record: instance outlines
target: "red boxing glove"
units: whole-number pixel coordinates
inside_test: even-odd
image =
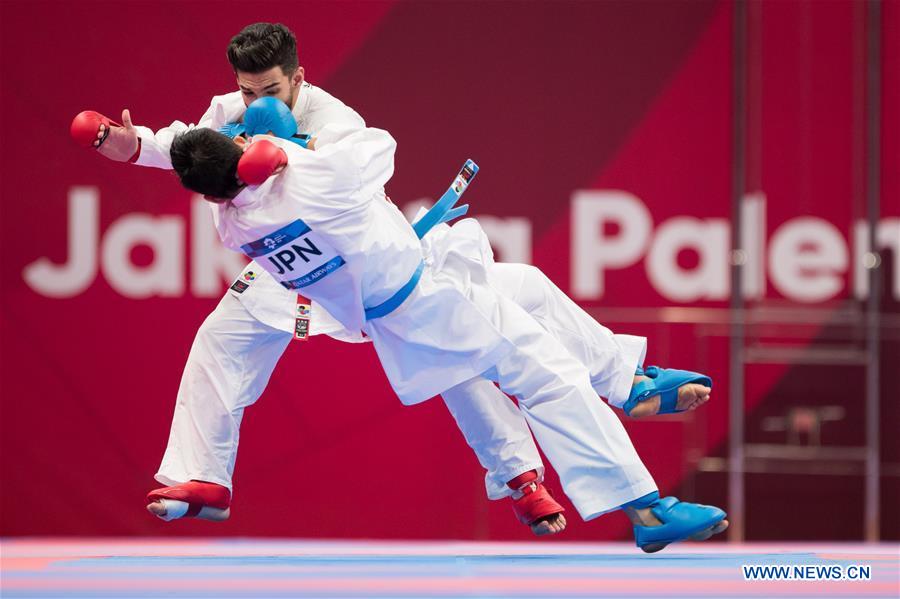
[[[123,127],[120,124],[97,112],[88,110],[80,113],[73,119],[70,129],[70,133],[73,139],[82,146],[89,147],[93,147],[94,142],[98,140],[97,136],[101,124],[106,127],[103,137],[100,139],[100,146],[108,135],[111,126]]]
[[[249,145],[238,162],[237,173],[240,180],[249,185],[259,185],[263,183],[279,169],[288,163],[287,155],[284,151],[272,142],[265,140],[258,140]]]

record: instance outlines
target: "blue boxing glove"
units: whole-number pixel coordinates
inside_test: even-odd
[[[284,138],[291,138],[297,131],[297,126],[292,113],[284,102],[274,97],[269,96],[260,98],[254,101],[248,106],[244,116],[244,124],[248,135],[264,134],[270,132],[277,137]]]
[[[256,100],[249,105],[244,116],[244,123],[245,133],[249,136],[271,132],[274,136],[292,141],[305,148],[311,136],[297,134],[297,124],[291,111],[285,103],[273,97],[264,97]]]

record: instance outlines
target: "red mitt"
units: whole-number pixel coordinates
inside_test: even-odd
[[[70,133],[73,139],[79,144],[86,147],[93,147],[94,142],[98,140],[97,136],[101,124],[106,127],[103,137],[98,139],[100,139],[100,143],[97,147],[103,143],[108,135],[111,126],[115,126],[122,127],[122,125],[97,112],[88,110],[80,113],[73,119],[70,129]]]
[[[287,156],[283,149],[265,139],[252,142],[244,152],[238,163],[237,172],[239,179],[249,185],[259,185],[266,181],[269,177],[276,173],[279,168],[287,164]]]

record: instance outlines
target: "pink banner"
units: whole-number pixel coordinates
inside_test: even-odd
[[[164,448],[181,372],[196,330],[241,266],[217,241],[206,206],[180,187],[173,173],[107,161],[68,139],[68,123],[79,110],[95,109],[116,119],[128,107],[136,123],[154,128],[199,119],[212,96],[236,89],[224,51],[230,37],[251,21],[281,21],[296,31],[307,78],[358,110],[370,125],[388,129],[398,141],[397,170],[387,192],[401,207],[438,196],[462,161],[471,156],[483,168],[466,198],[492,238],[498,260],[534,263],[599,319],[621,308],[728,307],[732,163],[732,6],[730,2],[357,3],[94,2],[82,5],[14,0],[2,3],[2,103],[7,138],[2,147],[2,400],[2,475],[0,535],[205,534],[389,538],[529,538],[530,532],[515,521],[507,502],[487,502],[481,469],[439,400],[404,409],[391,391],[371,348],[319,338],[289,347],[262,398],[244,417],[232,517],[227,523],[162,523],[142,511]],[[748,185],[744,205],[748,301],[820,307],[866,295],[864,260],[864,36],[862,4],[849,2],[763,2],[752,8]],[[885,2],[883,40],[882,211],[875,241],[886,251],[885,310],[896,312],[900,296],[897,255],[900,244],[898,5]],[[649,361],[709,370],[717,388],[700,425],[703,453],[720,451],[727,431],[727,338],[696,343],[689,328],[612,324],[620,331],[651,335]],[[685,476],[683,421],[626,423],[662,491],[678,490]],[[624,516],[570,526],[569,540],[628,537]],[[765,368],[749,380],[748,410],[764,403],[787,369]]]

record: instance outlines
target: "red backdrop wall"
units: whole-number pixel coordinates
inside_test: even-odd
[[[137,123],[159,129],[173,120],[196,121],[213,96],[236,88],[223,51],[231,36],[251,21],[281,21],[296,31],[308,80],[339,97],[398,140],[397,172],[387,191],[400,205],[439,193],[462,160],[472,156],[483,169],[468,198],[476,216],[520,219],[530,233],[508,258],[524,254],[598,316],[617,307],[728,306],[717,254],[686,246],[666,252],[662,234],[693,226],[714,244],[731,214],[732,9],[730,2],[439,2],[282,3],[2,2],[2,109],[6,123],[2,157],[0,423],[0,534],[200,534],[426,538],[528,538],[505,503],[485,500],[481,471],[439,400],[404,409],[393,396],[371,348],[321,339],[288,348],[263,398],[245,416],[231,521],[162,523],[141,511],[166,440],[178,382],[195,331],[226,287],[199,294],[191,247],[204,210],[192,216],[189,197],[171,173],[109,162],[68,140],[69,119],[87,107],[115,116],[126,106]],[[853,296],[853,221],[861,217],[864,37],[861,4],[849,2],[758,2],[752,10],[751,127],[748,192],[765,196],[767,233],[809,215],[836,231],[850,264],[834,273],[838,288],[822,297],[772,279],[780,254],[769,262],[763,299],[825,306]],[[85,287],[54,298],[28,282],[24,271],[41,258],[62,266],[71,258],[69,196],[85,186],[100,194],[99,235],[86,243],[94,256],[120,219],[143,215],[172,227],[176,262],[162,291],[138,298],[111,279],[103,261]],[[573,197],[582,191],[623,192],[649,211],[653,225],[631,263],[603,270],[603,292],[593,291],[604,256],[573,243]],[[701,422],[704,454],[720,455],[727,430],[727,341],[721,337],[698,346],[687,329],[635,324],[629,330],[651,335],[650,360],[705,367],[716,379],[717,391]],[[885,2],[883,74],[882,215],[888,235],[900,212],[898,4]],[[628,425],[637,446],[664,491],[684,490],[684,421],[679,418]],[[847,377],[772,367],[749,377],[748,411],[785,394],[816,397]],[[571,526],[566,539],[625,538],[630,532],[619,515]],[[861,531],[861,515],[849,506],[846,521],[790,533],[852,539]],[[139,244],[123,259],[136,269],[149,268],[161,257]],[[704,501],[725,501],[723,479],[713,477],[698,486]],[[778,536],[778,526],[751,520],[750,536]],[[887,277],[884,310],[897,311],[895,279]],[[887,421],[896,416],[896,385],[883,395]],[[577,219],[597,240],[616,240],[616,226],[594,230]],[[709,273],[697,292],[683,289],[697,268]],[[897,440],[885,437],[885,460],[898,461]],[[862,495],[841,481],[838,492],[852,505]],[[886,480],[885,501],[898,499],[894,480]],[[760,505],[785,501],[761,490]],[[863,417],[853,414],[843,428],[855,431]],[[885,524],[886,535],[896,534],[896,518]],[[663,274],[650,275],[654,255]]]

